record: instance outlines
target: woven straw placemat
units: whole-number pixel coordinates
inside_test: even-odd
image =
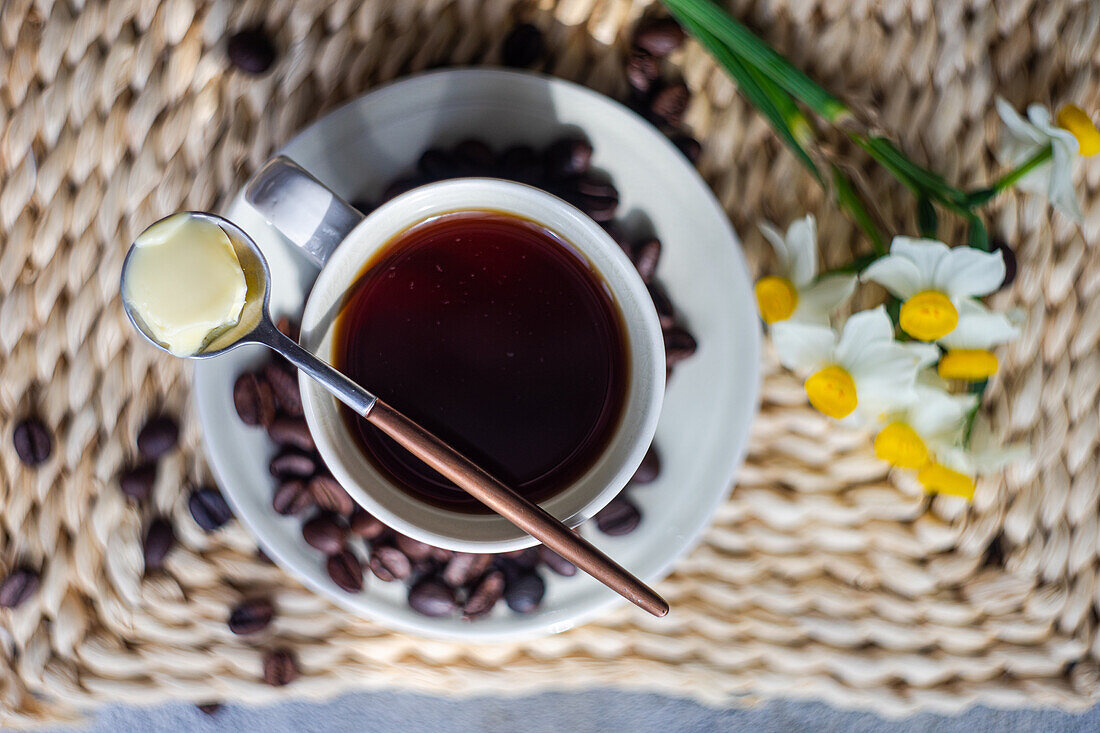
[[[765,696],[810,696],[897,714],[916,709],[956,710],[969,704],[1085,706],[1100,692],[1098,617],[1100,308],[1100,162],[1078,164],[1086,221],[1082,230],[1052,214],[1042,198],[1008,195],[997,201],[991,229],[1016,249],[1020,277],[995,303],[1023,307],[1029,320],[1021,338],[1007,348],[988,403],[997,430],[1030,446],[1030,460],[979,486],[975,503],[928,499],[871,457],[868,436],[841,430],[806,407],[800,384],[766,357],[763,402],[745,469],[703,542],[660,587],[676,612],[661,622],[626,608],[569,633],[515,645],[473,646],[418,640],[347,615],[256,558],[254,541],[236,522],[208,536],[186,512],[186,489],[207,478],[189,398],[187,367],[138,342],[124,321],[116,286],[126,244],[147,223],[178,209],[217,209],[267,156],[305,123],[382,82],[436,65],[498,63],[501,39],[519,18],[545,29],[550,53],[542,69],[617,96],[625,89],[622,63],[630,28],[649,3],[616,0],[233,1],[2,0],[0,22],[0,571],[22,562],[44,569],[41,590],[18,610],[0,612],[0,724],[11,726],[61,719],[109,700],[145,704],[167,699],[264,701],[288,694],[329,695],[350,688],[400,687],[447,694],[517,692],[607,685],[687,695],[718,705]],[[875,107],[907,152],[964,185],[989,179],[998,126],[991,101],[1095,104],[1100,97],[1100,5],[1087,0],[737,0],[732,10],[796,62],[844,97]],[[700,166],[741,233],[754,270],[767,268],[770,255],[754,225],[763,217],[783,224],[808,211],[817,215],[826,259],[836,264],[861,245],[857,236],[703,52],[693,43],[675,58],[696,94],[686,120],[705,144]],[[134,435],[149,414],[163,409],[183,415],[183,449],[163,462],[152,500],[140,511],[124,501],[116,476],[133,458]],[[258,80],[228,69],[226,34],[261,21],[281,50],[274,71]],[[281,612],[272,630],[258,642],[234,637],[225,626],[227,608],[258,588],[271,591]],[[30,412],[40,415],[56,434],[54,455],[36,471],[23,468],[12,449],[12,425]],[[172,516],[180,541],[162,572],[143,579],[140,533],[153,511]],[[287,689],[262,683],[261,654],[276,643],[296,650],[304,676]],[[910,202],[892,180],[869,168],[869,180],[896,231],[915,231]]]

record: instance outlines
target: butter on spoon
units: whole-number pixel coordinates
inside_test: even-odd
[[[190,356],[198,352],[214,334],[238,323],[246,301],[247,285],[245,274],[229,236],[219,225],[208,219],[181,212],[164,219],[145,230],[133,243],[122,294],[129,309],[141,318],[152,337],[177,356]]]

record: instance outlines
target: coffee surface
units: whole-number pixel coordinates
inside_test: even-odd
[[[595,463],[616,429],[625,399],[628,371],[625,334],[620,314],[603,280],[580,254],[551,232],[527,220],[496,212],[462,212],[435,217],[398,235],[366,267],[349,292],[336,325],[336,366],[369,390],[446,441],[528,499],[541,502],[567,487]],[[445,508],[466,512],[486,512],[483,506],[346,408],[343,415],[368,458],[384,473],[416,497]]]

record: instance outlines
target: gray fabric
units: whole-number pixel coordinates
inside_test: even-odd
[[[144,709],[113,706],[101,710],[88,730],[97,733],[128,733],[160,731],[299,733],[353,731],[357,733],[511,733],[600,733],[626,731],[633,733],[700,733],[709,731],[767,733],[787,733],[791,731],[833,731],[879,733],[922,731],[973,733],[1031,733],[1041,731],[1100,731],[1100,705],[1079,716],[1049,710],[1003,711],[979,707],[952,718],[924,713],[904,720],[885,720],[872,714],[837,710],[820,703],[775,701],[749,708],[716,710],[688,701],[657,695],[595,690],[581,693],[550,693],[518,698],[479,698],[456,701],[409,693],[352,693],[324,703],[288,702],[257,708],[225,706],[211,718],[189,705],[176,704]]]

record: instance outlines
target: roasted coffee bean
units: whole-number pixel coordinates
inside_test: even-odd
[[[442,579],[449,585],[456,588],[466,585],[480,578],[486,572],[494,557],[488,554],[479,554],[460,552],[455,552],[448,561],[442,573]]]
[[[349,550],[345,549],[337,553],[329,556],[326,563],[327,572],[335,584],[345,591],[351,593],[358,593],[363,587],[363,571],[361,563],[354,553]]]
[[[161,568],[167,555],[175,542],[174,528],[166,518],[159,517],[152,520],[146,532],[143,545],[145,568],[147,572]]]
[[[637,98],[647,94],[661,74],[660,61],[650,53],[641,49],[633,49],[626,62],[625,71],[628,83],[634,91]]]
[[[578,138],[564,138],[554,142],[547,148],[545,156],[547,175],[552,178],[563,179],[581,175],[587,172],[590,166],[593,149],[590,143],[586,140]]]
[[[232,633],[239,635],[253,634],[263,630],[270,624],[274,616],[274,606],[270,600],[263,598],[245,600],[232,610],[228,619],[228,626]]]
[[[206,715],[211,716],[215,715],[222,707],[222,703],[204,703],[196,705],[197,709]]]
[[[604,222],[613,219],[618,205],[618,192],[612,184],[597,177],[589,175],[583,175],[569,180],[563,183],[562,192],[562,197],[571,203],[597,222]]]
[[[638,526],[641,518],[640,512],[634,503],[625,497],[621,495],[614,499],[599,512],[595,516],[597,528],[605,534],[612,536],[618,536],[630,533]]]
[[[412,572],[412,566],[408,557],[396,547],[385,545],[377,545],[372,548],[369,560],[369,566],[372,572],[381,580],[388,582],[398,579],[404,579],[410,576]]]
[[[538,549],[540,560],[550,568],[556,574],[569,577],[576,574],[577,569],[574,564],[546,546],[540,545]]]
[[[333,477],[326,475],[314,476],[309,483],[309,489],[314,499],[320,508],[342,515],[350,515],[356,506],[354,501],[344,488]]]
[[[291,651],[285,648],[278,648],[267,653],[263,661],[263,676],[266,683],[273,686],[286,686],[298,678],[299,672],[295,657]]]
[[[260,561],[266,564],[274,565],[274,562],[262,547],[257,547],[255,555]]]
[[[275,47],[270,39],[261,28],[253,28],[241,31],[233,35],[228,39],[227,48],[228,57],[232,64],[241,70],[258,76],[268,71],[274,62],[276,55]]]
[[[992,251],[1001,253],[1003,257],[1005,266],[1005,276],[1000,287],[1005,288],[1011,285],[1017,277],[1017,261],[1014,250],[1005,242],[1001,240],[993,240],[993,246]]]
[[[313,457],[293,449],[287,449],[280,453],[270,462],[269,469],[272,475],[279,479],[294,478],[307,478],[313,475],[317,469],[317,464]]]
[[[672,303],[663,287],[659,283],[651,282],[646,285],[657,312],[662,329],[669,329],[675,324],[675,314]]]
[[[346,527],[334,514],[322,512],[307,521],[302,527],[302,536],[309,545],[329,556],[338,553],[344,548],[348,533]]]
[[[276,321],[276,328],[289,338],[296,342],[299,340],[300,332],[298,324],[286,316],[280,316]]]
[[[11,572],[0,584],[0,608],[16,608],[30,598],[38,589],[40,582],[39,574],[27,568],[19,568]]]
[[[204,530],[208,532],[218,529],[233,518],[233,514],[225,499],[218,489],[211,487],[204,487],[193,491],[189,499],[188,503],[191,514],[198,525]]]
[[[272,420],[268,428],[268,434],[272,441],[281,446],[292,446],[306,452],[314,451],[316,446],[305,419],[300,417],[279,416]]]
[[[501,571],[497,570],[488,573],[473,587],[465,604],[462,609],[464,618],[469,620],[483,616],[489,613],[498,601],[503,597],[505,584],[505,576]]]
[[[357,536],[367,540],[374,540],[382,536],[387,530],[386,526],[379,520],[361,508],[357,508],[352,514],[349,522],[350,526],[351,532]]]
[[[23,420],[16,424],[13,433],[13,442],[15,450],[21,462],[28,466],[36,466],[46,461],[52,453],[52,439],[50,434],[43,423],[36,418],[31,417]]]
[[[664,343],[667,363],[671,366],[676,364],[693,355],[697,348],[697,342],[690,332],[680,326],[675,325],[663,330]]]
[[[265,379],[254,373],[246,373],[239,376],[235,382],[233,390],[234,406],[239,417],[244,424],[251,426],[261,425],[265,426],[270,425],[275,416],[276,405],[273,391]]]
[[[150,496],[156,480],[156,465],[152,463],[147,463],[129,469],[119,476],[119,486],[122,493],[132,500],[139,502],[143,501]]]
[[[269,384],[278,408],[291,417],[300,418],[304,413],[297,374],[288,368],[281,365],[272,363],[265,366],[263,372],[264,379]]]
[[[517,68],[526,68],[534,64],[543,54],[545,50],[545,41],[542,33],[535,25],[528,23],[516,25],[508,34],[503,41],[501,52],[502,63],[506,66]]]
[[[417,169],[425,178],[435,181],[452,177],[456,175],[457,171],[456,163],[450,153],[439,148],[429,148],[422,154],[417,163]]]
[[[141,430],[137,437],[137,447],[142,456],[151,460],[157,459],[176,447],[178,441],[179,429],[175,420],[171,417],[162,415],[150,419]]]
[[[650,483],[656,479],[659,475],[661,468],[660,456],[655,446],[651,445],[647,451],[637,469],[632,477],[631,482],[639,484],[645,484]]]
[[[304,480],[300,479],[291,479],[281,483],[274,493],[272,501],[273,507],[278,514],[286,516],[299,514],[315,504],[313,496]]]
[[[504,593],[504,598],[509,608],[518,613],[524,614],[532,612],[538,608],[545,592],[545,584],[541,576],[534,572],[521,573],[515,578],[506,579],[506,585]]]
[[[672,136],[670,140],[692,164],[696,164],[702,152],[701,145],[697,139],[688,135],[680,133]]]
[[[679,125],[690,100],[690,93],[686,85],[681,81],[664,85],[655,92],[650,102],[650,111],[658,119],[668,125],[674,127]]]
[[[388,201],[423,184],[425,182],[418,177],[405,177],[397,180],[390,184],[384,191],[381,198],[383,202]]]
[[[650,282],[654,277],[661,253],[661,242],[656,238],[650,238],[641,242],[634,247],[632,253],[632,261],[643,282]]]
[[[426,576],[413,585],[408,592],[408,604],[415,611],[428,617],[444,617],[453,614],[457,608],[456,598],[451,588],[438,578],[430,576]]]
[[[535,567],[539,561],[538,549],[531,547],[518,550],[502,553],[498,556],[502,559],[510,562],[521,568],[530,569]]]
[[[635,46],[659,58],[666,57],[678,48],[684,43],[686,35],[683,29],[673,18],[666,17],[664,18],[654,18],[642,21],[636,28],[633,40]]]
[[[543,177],[544,167],[542,159],[531,146],[523,145],[517,145],[508,148],[501,153],[499,160],[499,164],[502,175],[513,180],[531,184],[538,182]]]
[[[395,544],[408,558],[414,562],[422,562],[432,559],[434,549],[432,546],[401,534],[397,534],[395,538]]]
[[[461,174],[468,174],[486,175],[494,171],[496,167],[496,157],[485,142],[475,139],[467,139],[458,143],[453,149],[453,157]]]

